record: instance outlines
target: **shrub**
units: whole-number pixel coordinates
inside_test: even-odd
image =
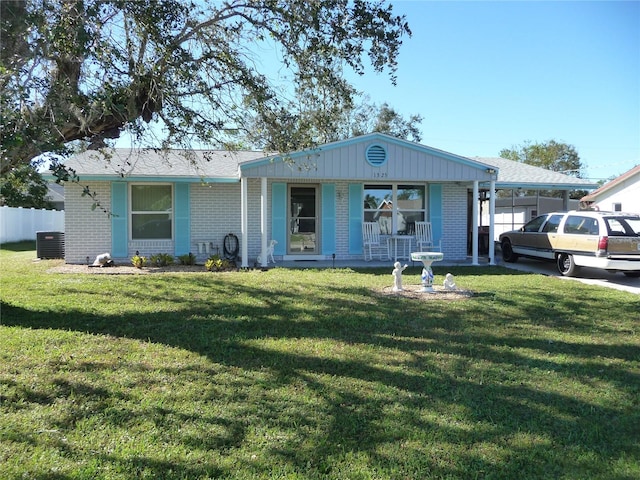
[[[157,267],[162,267],[174,264],[174,258],[172,255],[164,253],[158,253],[160,254],[155,254],[150,257],[150,265]]]
[[[181,255],[177,257],[181,265],[195,265],[196,261],[196,257],[191,252],[187,253],[189,254]]]
[[[147,261],[146,257],[137,255],[136,255],[131,258],[131,262],[133,266],[140,269],[145,266],[146,266],[147,262]]]
[[[218,255],[211,255],[205,263],[205,269],[208,271],[224,271],[231,270],[235,268],[235,264],[227,259],[223,259]]]

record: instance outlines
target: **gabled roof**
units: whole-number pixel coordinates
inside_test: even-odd
[[[597,188],[597,184],[590,181],[572,176],[519,162],[507,159],[496,157],[473,157],[477,160],[489,165],[495,166],[498,170],[498,178],[496,182],[496,188],[514,188],[550,190],[557,189],[563,190],[568,189],[590,189]]]
[[[548,189],[595,189],[597,184],[575,177],[502,158],[468,158],[416,143],[379,133],[374,133],[323,145],[316,148],[283,155],[271,155],[258,151],[184,150],[136,149],[105,149],[98,151],[85,151],[70,158],[64,162],[67,167],[75,170],[81,180],[109,180],[191,182],[238,182],[241,176],[253,176],[282,177],[284,170],[288,178],[302,177],[309,178],[339,178],[335,173],[339,171],[351,178],[373,178],[370,171],[360,171],[368,167],[361,159],[368,144],[378,143],[393,151],[397,155],[406,152],[401,161],[396,162],[397,168],[385,178],[392,181],[399,172],[412,178],[431,179],[437,181],[480,180],[482,187],[488,187],[491,176],[497,174],[496,188]],[[288,160],[301,160],[323,158],[324,169],[312,164],[315,169],[291,173],[291,165],[283,166]],[[358,162],[352,161],[356,153]]]
[[[243,171],[251,168],[269,163],[292,160],[317,155],[324,152],[329,152],[358,144],[366,144],[374,142],[383,142],[410,150],[427,154],[440,158],[453,161],[460,164],[464,164],[481,169],[486,169],[488,165],[486,165],[480,160],[462,156],[442,150],[393,136],[388,134],[377,132],[370,133],[342,140],[336,141],[321,145],[315,148],[302,150],[289,153],[285,155],[277,153],[265,158],[253,160],[248,162],[241,167]]]
[[[240,166],[243,178],[276,178],[285,180],[304,179],[329,180],[350,180],[403,182],[419,180],[437,182],[452,182],[489,181],[495,177],[496,169],[479,161],[381,133],[372,133],[322,145],[309,149],[247,162]]]
[[[209,150],[171,150],[167,151],[150,149],[105,149],[100,151],[85,151],[70,158],[63,163],[68,167],[74,169],[81,179],[92,180],[114,180],[118,178],[141,181],[161,178],[167,181],[230,181],[237,182],[239,178],[239,164],[264,157],[265,153],[253,151],[240,151],[236,152]]]
[[[599,188],[592,192],[588,195],[581,198],[581,201],[587,202],[594,201],[601,195],[605,193],[628,180],[637,175],[640,176],[640,164],[627,171],[618,177],[603,185]]]

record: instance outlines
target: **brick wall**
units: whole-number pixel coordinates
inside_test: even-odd
[[[443,208],[443,227],[442,250],[447,261],[455,261],[464,260],[467,255],[467,185],[443,184],[442,194]]]
[[[223,239],[229,233],[235,233],[241,243],[241,192],[240,183],[215,183],[211,184],[192,184],[190,193],[191,227],[191,252],[195,254],[199,263],[203,263],[210,254],[223,253]],[[92,262],[96,255],[111,251],[111,221],[107,215],[98,209],[90,210],[94,200],[81,196],[82,190],[78,185],[68,185],[65,190],[67,204],[65,222],[66,262],[71,263],[85,263],[88,255]],[[443,184],[443,232],[442,247],[447,261],[463,260],[467,254],[467,187],[463,185]],[[339,180],[336,184],[336,260],[362,259],[362,255],[348,255],[349,234],[348,229],[348,186],[350,182]],[[249,265],[254,262],[261,250],[260,221],[260,200],[261,186],[260,179],[248,179],[248,249]],[[127,263],[136,250],[146,257],[155,253],[173,253],[173,241],[128,241],[129,259],[115,259]],[[109,182],[94,182],[88,186],[98,194],[101,203],[107,206],[111,203]],[[268,215],[267,238],[271,241],[271,181],[268,181],[267,208]],[[208,245],[209,252],[205,250],[204,244]]]
[[[91,210],[94,200],[88,197],[82,197],[82,187],[74,184],[66,184],[65,189],[65,262],[75,264],[85,264],[88,256],[92,264],[97,255],[111,251],[111,220],[108,215],[98,208]],[[96,193],[101,204],[109,208],[111,203],[110,186],[109,182],[95,182],[87,184],[89,188]]]

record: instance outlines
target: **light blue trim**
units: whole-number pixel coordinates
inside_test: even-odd
[[[598,184],[589,182],[576,184],[569,184],[553,183],[549,184],[539,183],[534,183],[514,182],[506,183],[495,182],[495,188],[498,189],[522,188],[524,190],[530,189],[531,190],[586,190],[598,188]],[[479,182],[479,188],[490,188],[490,182]]]
[[[174,231],[175,245],[174,243],[175,256],[187,254],[190,252],[190,189],[190,184],[184,183],[178,183],[174,185],[174,193],[175,197],[174,202],[175,210],[174,227]]]
[[[363,200],[364,188],[363,184],[359,183],[357,184],[349,184],[349,196],[348,200],[349,204],[348,208],[349,216],[349,253],[354,255],[363,253],[362,236],[362,224],[364,211],[363,206]]]
[[[117,180],[135,183],[153,183],[157,182],[166,183],[187,183],[191,184],[198,183],[202,184],[217,183],[239,183],[240,181],[239,177],[234,178],[226,177],[222,177],[204,178],[195,176],[193,177],[178,177],[162,176],[158,177],[154,176],[139,176],[123,177],[111,175],[81,175],[81,182],[90,181],[107,181],[112,182]]]
[[[363,143],[376,143],[383,142],[399,146],[408,149],[424,153],[452,161],[484,171],[490,166],[487,164],[465,157],[426,146],[380,133],[373,133],[323,145],[318,148],[294,152],[286,155],[279,155],[246,162],[240,165],[240,171],[243,172],[253,168],[270,164],[274,162],[281,162],[285,158],[296,159],[302,157],[320,154],[318,153]],[[498,168],[491,166],[498,173]]]
[[[443,209],[442,188],[442,184],[429,184],[429,203],[428,207],[429,211],[429,220],[431,223],[434,244],[438,244],[442,240],[443,234]]]
[[[283,255],[286,253],[287,231],[287,183],[272,183],[272,203],[272,233],[271,238],[278,242],[274,247],[274,255]]]
[[[321,244],[322,254],[327,255],[331,255],[336,253],[336,185],[332,183],[330,184],[322,184],[321,199],[321,223],[322,227],[321,236]]]
[[[111,256],[118,258],[128,258],[128,186],[126,182],[112,182],[111,187],[111,244]]]

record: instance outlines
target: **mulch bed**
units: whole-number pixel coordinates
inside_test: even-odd
[[[422,300],[464,300],[474,297],[474,292],[457,288],[454,290],[448,290],[443,287],[434,285],[434,292],[422,292],[422,285],[403,285],[403,290],[395,293],[392,286],[382,288],[377,290],[376,293],[386,296],[396,296],[394,297]]]
[[[48,269],[48,273],[75,274],[94,274],[117,275],[134,275],[147,274],[170,273],[206,273],[204,265],[173,265],[162,267],[144,267],[140,269],[129,265],[116,265],[108,267],[104,267],[72,264],[64,264]]]

